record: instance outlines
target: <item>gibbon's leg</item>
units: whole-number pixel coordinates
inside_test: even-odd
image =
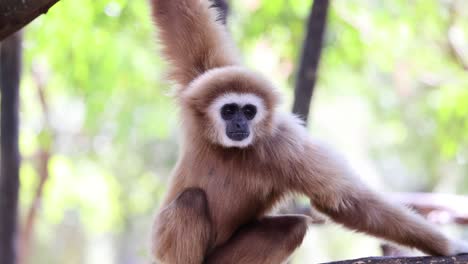
[[[239,263],[248,264],[276,264],[283,263],[301,243],[306,232],[308,219],[306,216],[296,215],[283,215],[281,216],[275,216],[265,217],[240,228],[225,244],[215,249],[207,258],[204,264],[213,264],[217,263],[230,264],[235,264]]]
[[[353,171],[349,169],[345,161],[337,154],[322,145],[314,143],[310,145],[307,163],[309,175],[302,175],[301,187],[303,192],[311,198],[311,203],[320,211],[331,217],[335,221],[351,229],[368,233],[372,235],[404,245],[417,248],[428,254],[439,255],[452,255],[467,252],[468,248],[464,242],[452,241],[421,217],[404,207],[392,203],[381,196],[365,187],[354,175]]]
[[[209,217],[207,202],[205,193],[202,189],[196,188],[190,188],[185,190],[172,202],[166,207],[160,211],[153,226],[152,247],[153,256],[162,263],[175,264],[181,263],[194,264],[201,264],[204,258],[210,242],[211,230],[211,223]]]

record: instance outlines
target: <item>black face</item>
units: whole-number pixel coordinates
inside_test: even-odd
[[[231,139],[235,141],[241,141],[245,139],[249,136],[250,132],[249,127],[249,121],[253,119],[257,113],[257,109],[254,105],[248,104],[240,108],[238,104],[233,103],[231,104],[225,104],[221,109],[221,116],[226,123],[226,135]]]

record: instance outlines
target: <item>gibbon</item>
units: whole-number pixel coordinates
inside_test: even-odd
[[[324,144],[310,137],[300,120],[292,114],[279,111],[280,95],[274,86],[265,78],[242,65],[237,52],[225,28],[217,19],[217,13],[208,0],[151,0],[153,17],[162,43],[162,53],[170,63],[169,78],[176,83],[175,97],[179,107],[183,130],[181,154],[174,170],[167,195],[155,218],[152,233],[152,254],[157,261],[173,264],[228,263],[283,263],[301,243],[306,232],[309,220],[305,215],[266,215],[277,203],[288,195],[301,194],[309,197],[312,206],[345,227],[437,255],[449,255],[468,252],[468,245],[464,242],[450,239],[419,216],[404,207],[396,205],[369,189],[358,179],[342,157]]]

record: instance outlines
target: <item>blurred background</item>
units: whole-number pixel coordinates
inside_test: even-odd
[[[32,22],[23,32],[23,66],[20,93],[20,149],[22,156],[20,171],[19,225],[22,241],[28,245],[22,253],[23,263],[48,264],[68,263],[105,264],[149,263],[148,246],[152,217],[165,192],[169,174],[177,158],[179,129],[176,108],[170,96],[170,84],[163,79],[167,67],[158,52],[157,35],[151,22],[147,1],[115,0],[83,0],[79,1],[60,1],[45,15]],[[310,133],[332,144],[345,154],[365,182],[381,192],[433,192],[466,196],[468,189],[468,1],[458,0],[334,0],[330,5],[317,82],[313,94],[309,119]],[[271,78],[285,95],[283,109],[292,110],[295,80],[308,18],[313,0],[231,0],[228,26],[243,54],[246,63]],[[302,247],[294,255],[291,263],[314,263],[382,254],[378,239],[351,232],[333,224],[311,226]],[[444,231],[456,237],[468,239],[468,229],[449,221],[439,221]],[[455,207],[457,214],[468,216],[468,203]]]

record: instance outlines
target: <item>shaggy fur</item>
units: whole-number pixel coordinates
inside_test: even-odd
[[[224,28],[216,19],[215,11],[207,0],[152,0],[153,15],[163,47],[163,53],[171,64],[170,78],[177,83],[176,96],[180,108],[184,133],[181,154],[172,176],[172,181],[165,200],[154,221],[152,251],[155,258],[164,263],[282,263],[300,245],[307,228],[307,218],[303,216],[264,216],[279,201],[289,194],[303,194],[309,197],[312,205],[335,221],[349,228],[418,249],[430,254],[449,255],[468,251],[468,247],[460,242],[453,242],[424,220],[407,209],[390,203],[365,187],[339,155],[310,137],[298,117],[277,111],[280,95],[269,81],[242,66],[238,60],[238,56]],[[228,95],[231,99],[248,97],[253,102],[261,102],[262,112],[261,117],[251,124],[252,138],[244,145],[236,147],[227,146],[222,139],[224,131],[216,117],[217,102]]]

